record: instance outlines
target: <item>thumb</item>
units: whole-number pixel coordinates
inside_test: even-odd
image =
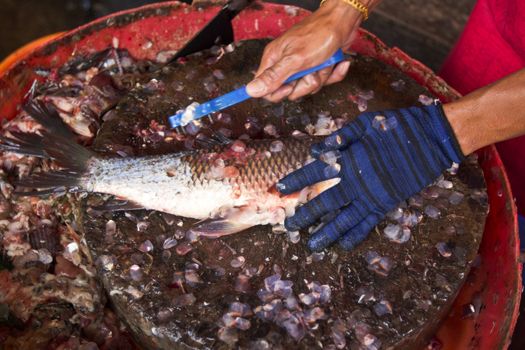
[[[300,69],[298,60],[293,56],[285,56],[271,66],[267,68],[248,84],[246,89],[248,94],[253,97],[261,97],[274,92],[281,87],[286,79]]]

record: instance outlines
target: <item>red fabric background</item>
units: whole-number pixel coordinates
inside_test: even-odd
[[[478,0],[462,35],[443,66],[441,76],[462,94],[466,94],[476,89],[491,83],[525,67],[525,0]],[[513,193],[516,198],[519,213],[525,216],[525,136],[524,136],[496,144],[508,174]]]

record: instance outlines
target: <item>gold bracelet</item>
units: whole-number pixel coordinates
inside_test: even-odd
[[[344,2],[349,5],[350,5],[360,12],[363,16],[364,20],[367,20],[368,18],[368,8],[364,5],[358,0],[341,0]],[[321,6],[328,0],[322,0],[320,4],[320,6]]]

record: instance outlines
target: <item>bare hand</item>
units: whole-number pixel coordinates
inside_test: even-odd
[[[287,97],[292,101],[305,95],[316,93],[325,85],[333,84],[342,80],[348,71],[351,62],[346,61],[306,76],[290,84],[282,85],[288,77],[297,72],[317,65],[329,58],[337,49],[348,47],[352,41],[361,22],[362,17],[360,13],[352,7],[339,0],[330,0],[313,14],[267,45],[262,56],[261,63],[256,73],[256,78],[248,84],[247,91],[253,97],[263,97],[270,101],[275,102]]]

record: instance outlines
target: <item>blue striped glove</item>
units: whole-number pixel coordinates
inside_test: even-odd
[[[295,231],[312,225],[325,215],[340,209],[337,215],[311,236],[308,245],[311,250],[321,250],[337,241],[346,249],[351,249],[364,240],[370,231],[383,219],[387,212],[395,208],[402,201],[419,192],[433,181],[454,162],[460,163],[464,157],[453,131],[444,114],[441,104],[436,103],[425,107],[414,107],[405,109],[363,113],[353,121],[312,147],[312,154],[317,160],[288,175],[279,182],[277,187],[282,194],[290,194],[305,187],[330,178],[339,177],[340,183],[329,189],[297,209],[294,215],[286,219],[285,225],[288,230]],[[331,165],[326,163],[326,159],[337,158],[337,163]]]

